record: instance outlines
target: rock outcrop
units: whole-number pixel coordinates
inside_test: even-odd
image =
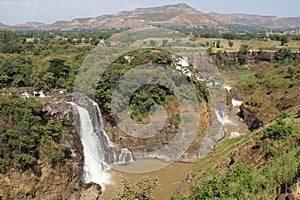
[[[69,121],[69,122],[73,120],[73,112],[72,105],[68,103],[64,102],[62,103],[46,103],[43,107],[42,111],[44,112],[44,118],[47,120],[56,120],[65,121]]]
[[[240,108],[240,115],[243,119],[244,121],[247,125],[250,130],[253,130],[258,128],[262,126],[263,126],[263,121],[259,118],[258,114],[258,109],[257,107],[258,105],[250,100],[247,100],[243,102]]]

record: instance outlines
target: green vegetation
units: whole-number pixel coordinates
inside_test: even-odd
[[[159,182],[157,178],[152,179],[148,177],[143,177],[143,178],[135,183],[136,184],[131,185],[127,179],[124,179],[122,182],[122,191],[117,194],[113,199],[114,200],[127,200],[136,199],[151,200],[155,199],[153,197],[153,190],[156,189],[159,184]]]
[[[197,180],[192,184],[189,197],[173,197],[170,199],[189,199],[193,200],[200,199],[274,199],[276,195],[281,193],[290,192],[290,188],[296,183],[299,178],[300,171],[299,161],[300,157],[299,136],[299,119],[295,118],[296,114],[289,116],[282,114],[278,121],[263,129],[247,135],[240,138],[236,138],[223,141],[218,144],[214,155],[199,160],[196,164],[195,173]],[[244,161],[248,159],[233,157],[235,161],[231,163],[232,165],[226,167],[224,163],[225,158],[231,156],[234,151],[246,151],[249,158],[266,164],[261,165],[246,163],[254,161]],[[259,136],[261,134],[261,139],[256,141],[254,146],[251,145],[251,141]],[[286,133],[284,130],[290,130],[290,132],[282,137],[281,132]],[[256,157],[264,151],[266,155],[262,157]],[[278,128],[279,132],[274,132],[274,127]],[[258,151],[258,154],[249,153]]]
[[[279,119],[275,124],[273,124],[266,129],[265,132],[265,136],[266,138],[270,138],[274,140],[279,140],[288,138],[291,134],[292,133],[292,129],[289,125],[287,128],[285,120],[284,122],[283,119]]]
[[[300,148],[295,148],[288,153],[276,159],[270,164],[256,171],[251,167],[244,165],[237,164],[231,169],[229,173],[224,176],[217,172],[212,172],[212,175],[203,179],[191,187],[192,195],[187,199],[255,199],[259,198],[268,199],[274,199],[276,187],[279,186],[279,192],[286,192],[287,188],[288,187],[294,184],[299,172],[299,164],[297,163],[300,158]],[[287,166],[286,163],[290,163]]]
[[[177,80],[177,75],[161,73],[163,69],[163,65],[170,65],[173,61],[172,56],[168,52],[160,50],[150,49],[140,49],[142,50],[134,51],[127,54],[133,58],[130,63],[122,57],[119,58],[108,67],[98,83],[96,94],[96,98],[101,108],[101,110],[105,115],[112,116],[111,111],[111,99],[113,91],[124,91],[123,88],[134,88],[136,83],[143,83],[143,85],[134,92],[130,99],[130,111],[132,119],[138,122],[148,121],[150,109],[155,105],[160,105],[164,107],[168,110],[168,108],[173,107],[179,108],[177,99],[171,89],[173,88],[166,88],[165,85],[173,86],[168,85],[168,80]],[[132,73],[129,74],[131,80],[117,87],[116,86],[121,77],[130,70],[138,66],[149,63],[155,63],[160,66],[154,68],[149,64],[149,70],[145,70],[138,72],[141,74],[149,74],[149,76],[143,76]],[[203,83],[190,81],[192,79],[186,79],[190,82],[194,89],[199,101],[205,100],[208,101],[209,92]],[[163,81],[167,84],[152,84],[144,85],[145,81],[150,77],[152,77],[151,74],[157,74],[158,79]],[[120,98],[119,102],[116,103],[118,111],[119,112],[123,111],[126,106],[126,102],[122,102],[125,98]],[[175,119],[179,113],[175,110],[170,117],[172,122],[177,123]],[[184,86],[180,86],[182,84],[179,80],[176,86],[184,90]]]
[[[58,144],[58,140],[63,132],[61,122],[57,121],[47,121],[42,118],[42,105],[36,100],[32,98],[27,99],[16,96],[0,96],[0,141],[1,145],[0,152],[0,169],[2,174],[11,167],[14,167],[22,171],[30,169],[37,173],[39,172],[39,167],[36,161],[40,158],[41,150],[48,158],[50,163],[54,166],[64,163],[64,152]]]
[[[44,89],[48,90],[52,88],[61,88],[72,89],[77,71],[86,55],[98,44],[108,38],[114,33],[120,31],[112,30],[105,31],[57,32],[37,32],[33,31],[16,33],[8,30],[0,30],[0,88],[13,87],[35,87],[39,89]]]

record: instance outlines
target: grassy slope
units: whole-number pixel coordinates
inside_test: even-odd
[[[287,138],[279,140],[273,140],[269,138],[265,138],[266,129],[277,122],[274,122],[265,127],[241,137],[232,139],[225,140],[217,144],[214,154],[197,161],[194,166],[194,179],[188,197],[182,198],[173,197],[173,199],[229,199],[274,199],[277,194],[291,191],[291,187],[299,178],[299,172],[300,164],[299,160],[300,148],[299,144],[300,134],[300,119],[297,113],[300,109],[299,105],[289,111],[289,116],[284,119],[286,126],[292,127],[292,134]],[[255,147],[258,141],[262,141],[262,146],[258,148]],[[245,188],[248,183],[251,193]],[[209,197],[209,188],[212,190]],[[230,190],[229,194],[226,193],[226,190]],[[270,156],[270,150],[274,151]],[[217,191],[221,191],[217,196]]]

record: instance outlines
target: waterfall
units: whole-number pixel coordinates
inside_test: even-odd
[[[222,86],[231,94],[232,98],[232,103],[233,107],[238,107],[242,105],[242,101],[235,99],[234,98],[233,91],[233,87],[229,85],[225,84]]]
[[[231,122],[226,115],[223,110],[217,110],[215,111],[218,121],[223,125],[228,123],[232,123]]]
[[[233,87],[229,85],[225,84],[223,86],[230,94],[232,91]]]
[[[115,149],[113,144],[105,131],[101,113],[100,109],[97,103],[89,99],[85,99],[78,103],[71,103],[75,109],[75,113],[77,113],[79,117],[76,121],[80,121],[77,125],[79,133],[83,148],[84,158],[83,176],[82,177],[83,181],[87,183],[92,182],[100,184],[103,187],[111,182],[111,177],[107,170],[110,169],[110,164],[116,163],[117,164],[121,164],[133,162],[133,157],[130,149],[124,148],[119,151]],[[116,153],[119,152],[119,155]]]
[[[109,164],[105,158],[104,152],[103,150],[104,148],[102,144],[105,143],[100,141],[100,138],[96,133],[94,129],[93,123],[88,111],[88,110],[76,104],[76,107],[80,117],[80,136],[83,147],[84,159],[83,176],[83,180],[88,183],[91,182],[97,183],[101,185],[104,185],[110,182],[110,175],[104,171],[109,169]],[[107,139],[105,138],[101,138],[102,139]]]
[[[115,163],[118,164],[123,164],[133,162],[133,159],[132,154],[130,150],[126,148],[122,148],[117,161],[115,159]]]
[[[238,107],[242,105],[243,101],[235,100],[237,99],[232,98],[232,103],[233,107]]]

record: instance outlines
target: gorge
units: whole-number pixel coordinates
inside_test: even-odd
[[[221,15],[214,13],[204,14],[184,4],[178,4],[132,11],[86,19],[78,19],[46,25],[37,25],[36,30],[29,26],[15,26],[5,27],[13,30],[0,30],[0,199],[88,200],[93,199],[158,199],[180,200],[195,199],[273,199],[280,194],[296,193],[299,184],[300,126],[300,35],[297,29],[280,29],[284,27],[299,27],[299,18],[282,18],[242,15]],[[146,193],[147,198],[140,198]],[[267,20],[260,24],[261,19]]]

